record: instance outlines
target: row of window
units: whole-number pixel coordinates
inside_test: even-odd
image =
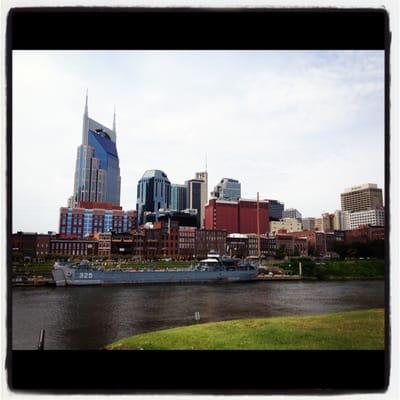
[[[53,249],[59,250],[68,249],[80,249],[91,246],[92,246],[93,248],[94,244],[88,243],[70,243],[72,242],[63,243],[55,242],[57,243],[53,243]]]

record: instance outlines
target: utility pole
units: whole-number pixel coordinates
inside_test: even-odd
[[[259,213],[259,192],[257,192],[257,232],[258,250],[258,258],[260,259],[261,254],[260,249],[260,230]]]

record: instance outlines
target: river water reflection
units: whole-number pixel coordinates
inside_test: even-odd
[[[200,313],[201,322],[206,322],[244,318],[289,315],[301,315],[379,307],[384,307],[384,281],[352,281],[336,282],[259,282],[226,284],[154,285],[116,287],[14,288],[12,292],[12,349],[36,349],[40,331],[46,329],[45,349],[59,350],[98,349],[121,338],[134,334],[195,323],[194,316],[196,311]]]

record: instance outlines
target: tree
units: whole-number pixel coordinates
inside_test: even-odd
[[[23,254],[23,253],[19,251],[12,251],[12,262],[19,262],[17,263],[23,262],[24,259]]]
[[[285,255],[285,247],[282,245],[280,245],[279,248],[276,249],[276,258],[281,259],[283,259]]]
[[[349,251],[349,247],[343,243],[339,242],[335,242],[332,247],[332,250],[338,254],[340,258],[341,259],[345,259],[348,255]]]

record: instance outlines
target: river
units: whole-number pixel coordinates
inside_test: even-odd
[[[380,307],[384,307],[384,281],[328,281],[324,282],[298,281],[286,282],[258,282],[223,284],[194,284],[184,285],[178,284],[132,286],[94,287],[12,288],[12,349],[30,350],[36,348],[41,328],[45,330],[45,349],[58,350],[83,350],[98,349],[121,338],[135,334],[196,323],[195,313],[200,312],[200,322],[206,322],[244,318],[312,314]]]

